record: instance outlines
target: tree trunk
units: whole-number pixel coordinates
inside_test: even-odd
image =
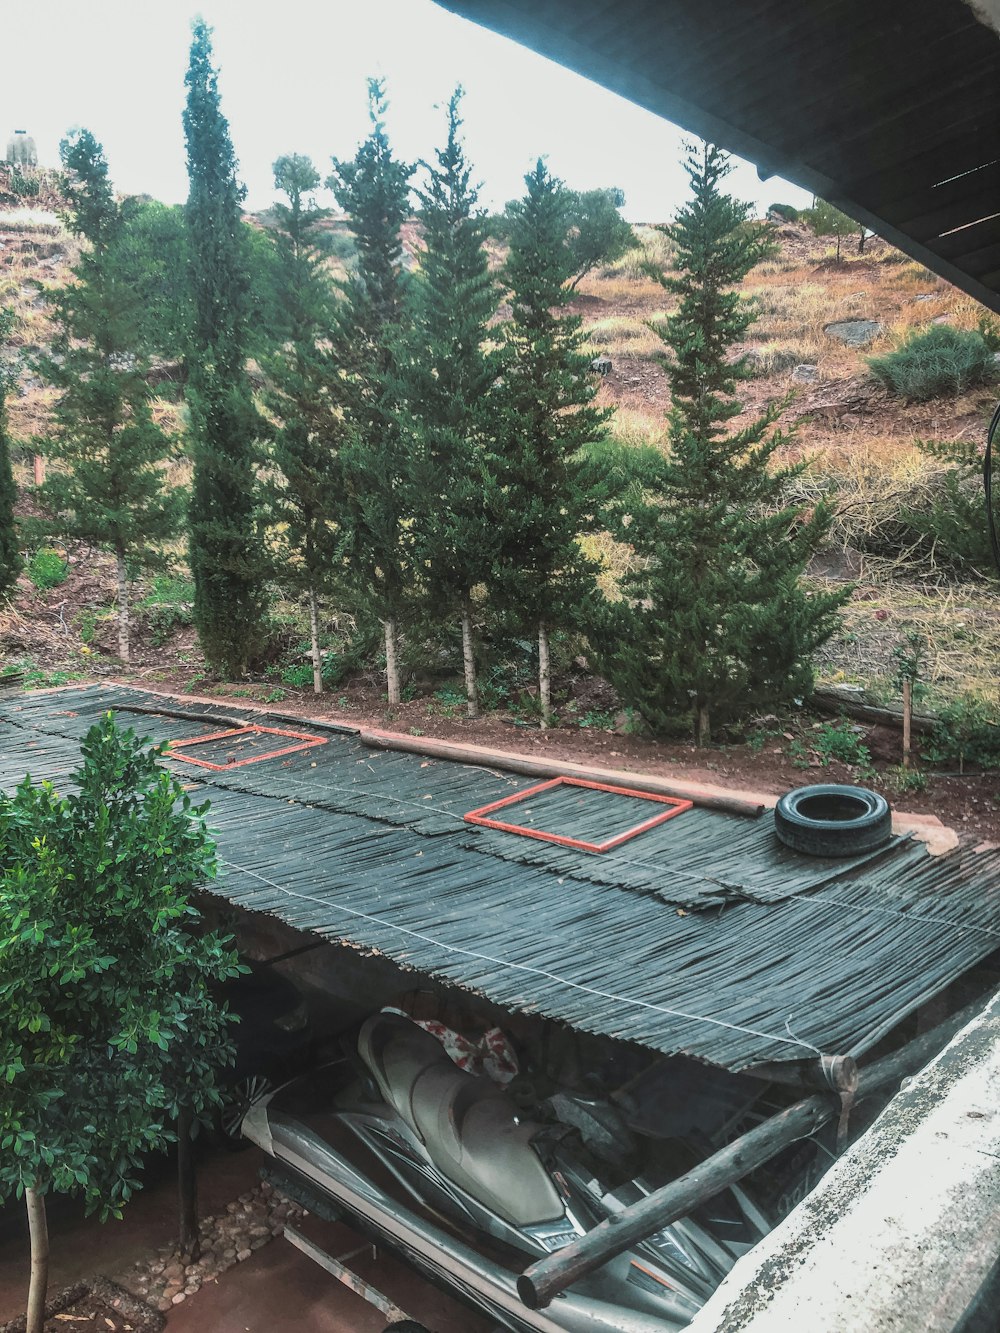
[[[25,1194],[30,1240],[30,1278],[26,1317],[26,1333],[42,1333],[44,1322],[44,1311],[49,1269],[49,1240],[44,1196],[33,1189],[26,1189]]]
[[[124,548],[117,548],[116,553],[116,570],[118,613],[118,634],[119,656],[123,663],[128,664],[130,660],[129,605],[128,581]]]
[[[696,708],[696,743],[699,747],[709,744],[711,739],[710,715],[709,708],[705,705],[698,704]]]
[[[475,659],[473,638],[471,598],[467,595],[463,600],[461,616],[464,675],[467,704],[467,716],[474,719],[479,717],[479,710]]]
[[[540,620],[538,628],[539,664],[539,700],[541,712],[540,724],[543,729],[547,729],[551,721],[551,688],[549,640],[546,626],[544,622]]]
[[[393,706],[399,705],[401,701],[397,655],[397,622],[393,617],[383,621],[385,640],[386,666],[388,705]]]
[[[310,585],[309,594],[310,627],[311,639],[311,652],[313,668],[313,684],[314,692],[317,696],[323,693],[322,666],[319,644],[318,627],[318,608],[316,592],[314,586]]]
[[[177,1147],[179,1226],[179,1252],[186,1264],[197,1262],[199,1257],[197,1183],[193,1151],[192,1128],[192,1116],[189,1108],[181,1108],[177,1121]]]

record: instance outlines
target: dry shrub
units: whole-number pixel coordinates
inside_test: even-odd
[[[602,270],[602,278],[624,277],[634,282],[649,281],[651,269],[661,273],[672,267],[676,249],[668,236],[655,226],[639,225],[634,228],[639,243],[613,264]]]
[[[893,680],[897,673],[896,649],[905,645],[908,634],[919,634],[925,643],[919,680],[929,689],[925,707],[932,711],[971,693],[1000,707],[1000,695],[995,666],[1000,657],[1000,597],[987,586],[962,584],[938,585],[899,582],[894,571],[874,564],[865,569],[865,581],[842,612],[842,630],[818,652],[816,663],[819,676],[823,681],[852,680],[863,684],[876,695],[890,700],[899,696]]]
[[[611,316],[584,326],[583,330],[589,347],[594,353],[605,352],[612,357],[624,354],[649,358],[663,347],[662,341],[643,319],[623,316]],[[662,317],[663,312],[658,312],[654,317]]]

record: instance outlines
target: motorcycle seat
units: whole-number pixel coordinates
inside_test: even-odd
[[[556,1188],[530,1142],[543,1126],[519,1119],[517,1107],[495,1083],[458,1069],[436,1039],[400,1015],[381,1014],[369,1019],[362,1029],[358,1049],[387,1099],[423,1142],[430,1158],[445,1177],[515,1226],[537,1225],[562,1217],[564,1209]]]

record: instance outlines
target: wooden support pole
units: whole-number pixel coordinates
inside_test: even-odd
[[[910,768],[911,758],[912,703],[912,687],[914,682],[907,676],[902,683],[903,717],[902,766],[906,769]]]
[[[517,1280],[518,1293],[523,1303],[531,1310],[544,1309],[556,1295],[594,1269],[692,1211],[697,1206],[774,1157],[786,1146],[813,1133],[838,1113],[837,1104],[829,1094],[817,1094],[795,1104],[732,1142],[699,1166],[603,1222],[575,1241],[530,1266]]]
[[[839,1098],[832,1092],[818,1093],[795,1104],[736,1139],[695,1168],[603,1222],[578,1239],[531,1265],[518,1279],[517,1289],[523,1303],[531,1310],[543,1309],[562,1291],[604,1263],[672,1223],[769,1160],[788,1145],[811,1134],[840,1113]],[[987,999],[979,998],[933,1030],[857,1073],[857,1099],[883,1091],[918,1070],[982,1009]]]

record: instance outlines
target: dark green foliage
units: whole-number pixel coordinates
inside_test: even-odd
[[[491,505],[492,481],[489,465],[492,387],[497,375],[497,355],[486,348],[489,324],[499,300],[484,246],[485,223],[476,212],[477,192],[460,138],[460,89],[449,102],[447,145],[438,152],[425,189],[418,193],[424,243],[420,269],[408,291],[407,317],[396,352],[401,427],[406,437],[413,531],[413,556],[432,617],[461,617],[465,628],[470,712],[476,711],[471,621],[472,589],[489,581],[496,559]]]
[[[495,401],[496,474],[500,507],[495,516],[502,557],[496,584],[500,599],[518,615],[522,625],[540,634],[540,680],[543,720],[547,712],[546,636],[551,628],[571,622],[593,584],[593,568],[580,549],[578,538],[596,524],[597,506],[585,450],[603,435],[608,414],[590,405],[596,391],[589,370],[589,357],[582,353],[581,319],[561,313],[571,298],[567,285],[574,269],[566,240],[571,206],[562,187],[541,161],[526,178],[527,192],[523,200],[510,206],[510,250],[504,274],[513,314],[502,330],[502,388]]]
[[[194,473],[190,517],[190,565],[196,588],[195,619],[204,656],[213,668],[233,677],[243,674],[260,641],[266,604],[262,550],[257,527],[256,442],[259,426],[246,367],[247,334],[251,313],[248,244],[240,214],[244,191],[236,180],[236,164],[227,123],[221,112],[216,72],[213,66],[209,28],[199,19],[193,27],[184,121],[190,188],[186,209],[193,319],[188,365],[188,393]]]
[[[922,401],[946,394],[957,394],[997,378],[997,366],[992,348],[980,331],[959,329],[944,323],[911,333],[897,349],[880,357],[868,358],[867,363],[872,375],[898,396],[914,401]]]
[[[274,423],[270,431],[271,457],[277,471],[266,490],[272,552],[282,581],[309,596],[313,639],[314,683],[317,694],[322,688],[317,630],[317,597],[329,586],[339,564],[343,486],[340,475],[339,450],[344,434],[344,425],[327,391],[329,355],[317,347],[332,323],[334,299],[316,243],[317,225],[327,213],[310,205],[309,197],[321,181],[309,158],[291,154],[274,163],[275,186],[287,195],[288,205],[275,205],[275,294],[282,312],[282,340],[280,348],[262,362],[269,381],[264,400]]]
[[[6,398],[13,381],[13,374],[4,362],[0,362],[0,598],[12,589],[23,566],[23,561],[20,554],[14,515],[14,507],[17,498],[10,457],[10,442],[7,429]],[[14,312],[11,308],[0,307],[0,344],[6,343],[14,324]]]
[[[39,369],[59,393],[52,414],[52,433],[35,446],[57,465],[40,491],[62,534],[114,552],[118,566],[120,654],[129,658],[127,566],[150,565],[161,559],[162,544],[180,532],[184,496],[168,486],[163,466],[173,447],[153,419],[145,377],[149,365],[141,351],[141,331],[146,315],[143,291],[118,264],[127,249],[125,239],[132,217],[130,206],[116,203],[102,149],[89,132],[82,130],[61,144],[70,227],[86,244],[74,271],[75,281],[52,295],[58,325],[52,355],[39,361]]]
[[[415,168],[394,158],[383,122],[387,108],[383,82],[369,80],[370,132],[351,161],[333,160],[333,171],[327,182],[348,217],[358,252],[356,267],[344,286],[333,343],[330,388],[344,414],[349,434],[341,454],[349,519],[345,526],[345,552],[357,592],[383,622],[386,628],[390,702],[398,702],[398,680],[394,681],[395,631],[405,614],[412,580],[406,482],[408,461],[389,386],[395,373],[393,347],[404,312],[405,276],[402,265],[401,227],[409,212],[409,182]]]
[[[28,578],[37,589],[45,591],[61,585],[66,580],[68,572],[68,563],[59,552],[51,548],[42,548],[35,553],[28,564],[27,569]]]
[[[675,270],[662,284],[680,299],[677,312],[661,326],[674,403],[668,417],[669,456],[646,455],[645,499],[610,507],[614,535],[632,545],[638,559],[621,584],[625,599],[599,613],[593,636],[605,671],[626,704],[636,707],[655,730],[665,731],[680,717],[693,715],[699,742],[708,741],[713,726],[807,692],[812,678],[810,655],[835,629],[836,609],[848,594],[809,594],[800,583],[801,573],[829,525],[829,510],[819,505],[810,516],[783,503],[784,490],[805,465],[774,467],[772,457],[788,436],[773,426],[785,403],[777,402],[761,417],[734,431],[726,425],[742,411],[734,390],[749,373],[745,360],[731,361],[730,352],[754,319],[753,306],[733,290],[766,251],[766,228],[747,224],[748,207],[721,193],[718,185],[729,169],[725,154],[709,146],[686,162],[693,196],[668,232],[677,248]]]
[[[575,289],[584,276],[600,264],[612,264],[636,245],[636,237],[630,225],[621,216],[618,210],[624,205],[625,198],[621,189],[609,188],[579,192],[573,191],[568,193],[570,227],[567,243],[571,256],[573,278],[569,289]]]
[[[200,1116],[217,1100],[216,1070],[233,1059],[228,1020],[209,987],[239,970],[229,942],[212,933],[198,933],[199,914],[185,896],[214,873],[213,847],[204,822],[207,805],[195,808],[177,780],[156,765],[156,751],[129,732],[118,733],[109,716],[90,730],[82,745],[82,766],[69,779],[71,795],[63,797],[48,782],[33,784],[29,777],[10,795],[0,793],[0,1087],[0,1203],[26,1190],[82,1195],[89,1211],[117,1215],[136,1188],[143,1156],[171,1141],[170,1124],[183,1104]]]
[[[768,208],[768,213],[778,216],[788,222],[795,222],[799,220],[801,215],[799,210],[791,205],[780,203],[773,203]]]

